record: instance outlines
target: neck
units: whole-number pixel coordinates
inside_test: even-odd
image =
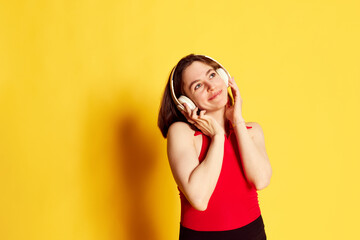
[[[224,130],[226,133],[226,121],[225,112],[225,108],[224,108],[217,110],[217,111],[205,113],[207,114],[215,119],[218,123]]]

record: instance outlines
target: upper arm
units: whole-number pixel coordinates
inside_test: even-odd
[[[250,134],[256,146],[267,159],[268,157],[266,151],[264,135],[262,128],[260,124],[256,122],[250,122],[246,124],[252,126],[252,128]]]
[[[264,188],[269,185],[271,176],[272,176],[272,170],[268,156],[266,152],[264,134],[260,124],[256,123],[257,122],[252,122],[251,125],[253,127],[252,130],[253,130],[251,134],[252,136],[253,141],[255,145],[264,158],[263,165],[262,164],[264,170],[261,175],[262,175],[261,178],[262,180],[256,184],[256,190],[260,190]]]
[[[169,163],[175,180],[177,184],[184,194],[187,196],[187,188],[190,176],[192,172],[199,164],[199,162],[195,147],[194,140],[194,132],[186,123],[180,122],[176,122],[170,126],[168,133],[167,139],[167,150]]]

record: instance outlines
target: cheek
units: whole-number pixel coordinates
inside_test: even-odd
[[[192,96],[192,98],[195,104],[196,105],[199,107],[201,107],[203,105],[207,98],[207,96],[204,92],[200,92],[195,94]]]
[[[223,88],[227,89],[227,87],[225,82],[222,78],[220,82],[220,87]]]

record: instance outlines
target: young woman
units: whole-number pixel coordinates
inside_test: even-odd
[[[262,127],[257,122],[245,122],[242,116],[242,99],[237,85],[222,66],[212,58],[206,56],[190,54],[180,60],[171,73],[163,96],[158,119],[158,125],[167,143],[168,158],[173,175],[179,189],[181,202],[180,240],[199,239],[217,239],[226,240],[230,239],[259,240],[265,240],[266,236],[258,201],[257,190],[263,189],[269,184],[272,173],[272,169],[266,152]],[[233,101],[229,98],[228,87],[230,87],[233,97]]]

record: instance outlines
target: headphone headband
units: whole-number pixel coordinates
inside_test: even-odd
[[[173,79],[174,75],[177,65],[173,68],[173,69],[171,73],[170,79],[170,83],[171,95],[173,100],[179,108],[179,106],[183,106],[182,105],[178,100],[175,94],[175,92],[173,84]]]

